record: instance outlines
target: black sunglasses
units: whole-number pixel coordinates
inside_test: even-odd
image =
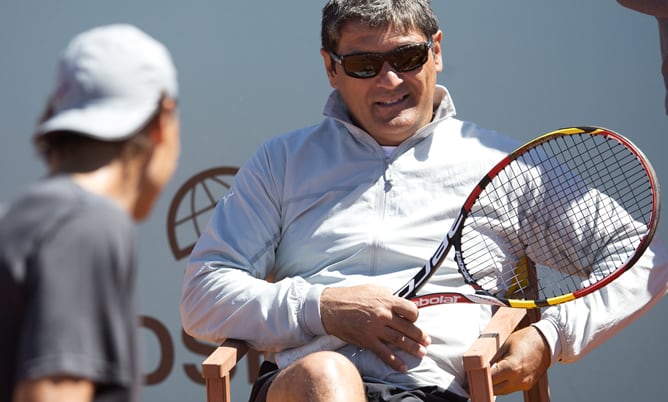
[[[428,59],[429,51],[433,44],[431,37],[428,41],[420,43],[405,45],[384,53],[357,53],[345,55],[338,55],[332,52],[329,52],[332,61],[341,64],[346,74],[352,77],[362,79],[375,77],[381,70],[383,65],[386,61],[398,72],[407,72],[418,68],[425,64]]]

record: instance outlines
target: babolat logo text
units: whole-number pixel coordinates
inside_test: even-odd
[[[416,305],[419,308],[443,304],[451,304],[460,302],[462,300],[462,296],[454,294],[431,294],[417,297],[412,300]]]

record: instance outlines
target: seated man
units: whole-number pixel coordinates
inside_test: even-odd
[[[443,35],[427,0],[329,0],[322,11],[322,60],[333,91],[326,104],[322,122],[269,140],[240,168],[229,193],[219,204],[190,257],[185,275],[181,311],[185,331],[196,337],[217,343],[226,338],[242,339],[274,360],[272,354],[311,342],[316,337],[331,333],[349,344],[335,352],[319,351],[282,367],[264,365],[265,373],[254,386],[250,401],[384,401],[391,400],[466,401],[467,395],[461,357],[491,316],[489,307],[467,304],[430,307],[419,311],[414,304],[391,293],[404,284],[436,249],[472,188],[494,164],[518,145],[516,141],[457,118],[449,91],[435,82],[443,67],[441,41]],[[565,334],[558,307],[541,325],[524,330],[497,368],[503,392],[524,387],[549,366],[554,351],[554,360],[585,350],[591,339]],[[638,282],[644,286],[649,268],[656,264],[663,285],[643,295],[640,304],[623,313],[629,315],[665,294],[668,271],[665,254],[655,261],[650,251],[640,264]],[[468,289],[450,257],[423,290]],[[579,320],[577,329],[601,324],[598,332],[608,330],[603,321]],[[585,301],[576,313],[587,314]]]

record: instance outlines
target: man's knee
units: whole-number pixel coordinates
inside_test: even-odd
[[[344,356],[335,352],[324,351],[311,354],[293,363],[280,372],[269,388],[268,400],[296,400],[325,401],[346,400],[350,401],[359,400],[364,400],[364,390],[362,380],[355,366]]]
[[[303,383],[306,381],[323,386],[340,386],[349,382],[358,382],[361,386],[361,379],[359,373],[354,365],[344,356],[336,352],[325,351],[313,353],[295,362],[284,370],[285,373],[289,373]]]

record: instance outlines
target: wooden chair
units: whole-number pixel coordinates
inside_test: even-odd
[[[490,360],[507,338],[515,329],[520,328],[537,319],[539,315],[539,310],[526,310],[502,307],[498,309],[486,327],[475,342],[464,355],[464,365],[466,370],[472,402],[492,402],[494,398],[491,382],[490,371]],[[236,364],[249,350],[248,346],[243,342],[234,340],[227,340],[205,359],[202,365],[202,372],[206,385],[207,402],[232,402],[230,394],[230,372]],[[549,392],[546,374],[531,390],[524,392],[524,402],[549,402]],[[255,355],[251,360],[254,363],[249,365],[249,376],[252,380],[257,373],[258,359]]]

